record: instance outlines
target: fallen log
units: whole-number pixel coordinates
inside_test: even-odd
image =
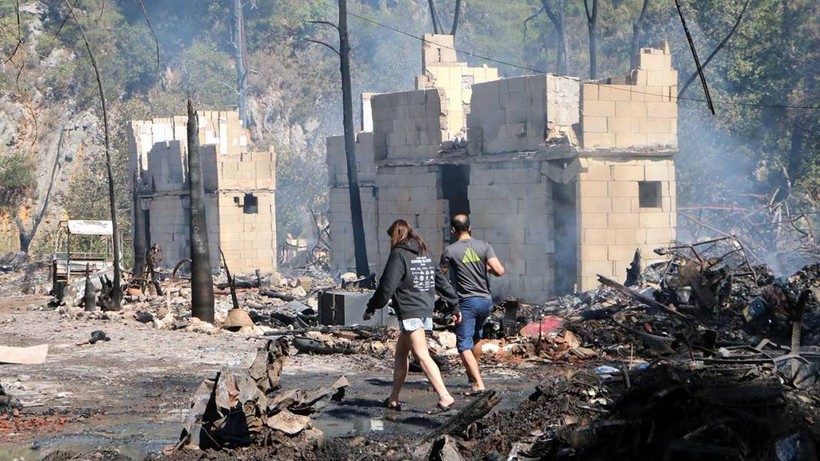
[[[312,327],[289,329],[273,330],[265,332],[263,336],[258,336],[254,338],[270,340],[269,336],[279,336],[298,335],[310,332],[317,332],[329,334],[336,332],[348,331],[359,332],[370,332],[374,330],[374,327],[370,326],[358,325],[360,326],[326,326]]]
[[[264,296],[276,298],[281,299],[287,301],[293,301],[298,299],[292,296],[279,293],[272,290],[264,289],[266,290],[259,290],[259,294]]]
[[[492,410],[502,399],[496,392],[491,390],[484,392],[471,403],[449,419],[439,427],[427,435],[424,440],[427,441],[438,438],[443,435],[452,435],[464,433],[472,423],[482,418]]]
[[[684,314],[670,307],[658,302],[653,299],[639,293],[637,293],[613,280],[610,279],[602,275],[598,274],[598,281],[602,284],[612,288],[619,292],[636,300],[656,310],[661,310],[687,320],[693,320],[690,316]]]

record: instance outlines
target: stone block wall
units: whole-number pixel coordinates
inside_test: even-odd
[[[348,185],[347,167],[347,163],[343,136],[335,136],[326,138],[326,146],[327,156],[326,160],[328,169],[328,179],[330,187],[340,187]],[[374,133],[359,133],[356,137],[355,151],[357,168],[357,178],[360,183],[374,182],[376,174],[376,166],[374,162]]]
[[[327,137],[327,161],[330,191],[329,196],[328,219],[332,234],[331,264],[334,270],[349,271],[355,272],[355,256],[345,150],[343,136]],[[377,229],[377,206],[374,183],[376,176],[376,167],[374,161],[374,133],[359,133],[356,138],[355,150],[366,243],[369,264],[373,272],[377,271],[378,252]]]
[[[378,216],[376,237],[378,241],[379,258],[377,264],[380,271],[387,259],[390,243],[386,231],[396,219],[403,219],[416,229],[425,241],[434,259],[441,255],[445,238],[449,238],[449,232],[445,233],[449,209],[446,201],[440,198],[440,176],[438,166],[406,166],[388,167],[384,166],[379,168],[379,174],[376,179]]]
[[[487,241],[492,245],[499,259],[506,268],[506,274],[499,278],[491,278],[493,294],[498,297],[514,296],[524,300],[544,300],[554,292],[555,264],[554,258],[553,211],[549,181],[540,173],[540,162],[505,162],[499,163],[471,165],[469,194],[473,237]]]
[[[430,89],[375,95],[372,99],[373,118],[374,152],[375,160],[394,159],[426,159],[436,156],[442,141],[449,138],[447,127],[446,95],[442,89]]]
[[[447,97],[446,101],[447,115],[447,135],[443,140],[449,140],[458,136],[462,137],[466,136],[466,116],[471,110],[472,85],[498,79],[498,69],[485,66],[474,68],[463,62],[458,62],[454,45],[454,37],[450,35],[444,35],[426,34],[424,38],[424,44],[422,50],[422,74],[416,77],[416,89],[429,89],[436,88],[443,89]]]
[[[641,249],[644,267],[657,257],[652,250],[667,245],[675,239],[676,219],[676,187],[674,162],[671,158],[618,160],[581,158],[582,168],[576,184],[579,238],[578,267],[580,290],[589,290],[598,287],[597,273],[622,281],[636,249]],[[658,193],[656,197],[640,197],[648,191]],[[641,201],[655,201],[648,204]]]
[[[581,119],[582,123],[582,147],[587,148],[627,149],[642,148],[664,148],[673,149],[677,147],[677,72],[672,68],[671,55],[667,46],[665,50],[643,48],[638,56],[638,68],[631,71],[630,75],[621,79],[612,79],[608,82],[586,83],[582,85]]]
[[[578,122],[579,79],[552,76],[548,73],[528,76],[492,81],[474,85],[473,89],[470,115],[467,117],[468,139],[472,153],[497,153],[527,151],[534,151],[542,148],[550,127],[569,126]]]
[[[219,252],[221,246],[231,271],[235,273],[251,273],[256,269],[268,272],[276,270],[277,262],[276,252],[275,175],[276,156],[274,152],[250,152],[247,133],[235,112],[198,111],[200,154],[206,200],[206,215],[208,224],[212,271],[217,272],[221,262]],[[180,259],[189,257],[190,252],[187,156],[187,117],[173,117],[146,121],[132,121],[129,125],[129,163],[133,169],[138,167],[137,185],[143,208],[149,212],[151,242],[159,244],[163,249],[166,267],[172,267]]]

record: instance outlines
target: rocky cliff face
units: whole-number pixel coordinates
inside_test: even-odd
[[[23,45],[14,56],[0,71],[0,104],[0,156],[20,154],[31,161],[36,184],[31,194],[13,213],[0,216],[0,254],[20,250],[20,232],[32,236],[30,251],[35,256],[51,251],[50,239],[59,221],[66,218],[62,205],[72,179],[82,167],[84,157],[100,151],[100,124],[97,116],[92,110],[77,107],[73,99],[55,95],[46,76],[51,69],[76,58],[72,51],[56,47],[51,49],[47,56],[40,56],[40,41],[49,38],[43,29],[43,20],[48,13],[47,6],[39,2],[21,6],[20,12],[25,25]],[[83,216],[71,216],[79,219]]]

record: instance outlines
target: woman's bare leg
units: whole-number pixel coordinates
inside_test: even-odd
[[[391,406],[399,402],[399,395],[405,382],[408,372],[409,362],[408,357],[410,350],[410,339],[408,333],[400,333],[396,346],[393,375],[393,387],[389,398]]]
[[[409,334],[409,346],[414,355],[418,360],[426,376],[439,396],[439,405],[443,407],[448,407],[455,401],[447,390],[445,386],[438,367],[429,354],[427,342],[423,329],[418,329]]]

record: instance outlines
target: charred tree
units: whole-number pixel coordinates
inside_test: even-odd
[[[339,53],[341,62],[340,67],[342,82],[343,104],[343,118],[347,171],[349,188],[356,268],[357,274],[361,276],[369,275],[369,268],[366,247],[359,186],[355,152],[354,124],[352,100],[352,91],[350,69],[350,50],[349,35],[347,25],[347,0],[339,0],[339,19],[338,28],[340,43]]]
[[[461,7],[462,0],[456,0],[455,8],[454,10],[453,21],[451,30],[450,35],[453,35],[455,37],[459,21],[460,17]]]
[[[637,57],[640,46],[640,38],[647,9],[648,9],[649,0],[644,0],[642,6],[639,16],[633,24],[633,30],[631,52],[630,62],[631,64],[631,69],[636,69],[638,64]]]
[[[568,46],[568,37],[566,29],[565,10],[565,0],[556,0],[554,9],[549,0],[542,0],[543,9],[549,18],[556,30],[558,37],[557,43],[556,70],[556,75],[567,75],[568,66],[567,68],[569,44]]]
[[[595,79],[597,76],[597,30],[598,8],[598,0],[591,0],[591,7],[588,0],[584,0],[584,6],[587,19],[589,46],[589,59],[590,71],[589,75],[591,79]]]
[[[434,0],[428,0],[428,4],[430,11],[431,18],[434,32],[434,34],[438,34],[442,33],[442,29],[440,24],[437,11]]]
[[[112,225],[112,233],[114,260],[113,274],[114,278],[110,292],[109,302],[106,310],[117,311],[121,309],[122,294],[121,278],[121,255],[120,242],[116,212],[114,179],[110,149],[109,128],[105,94],[97,62],[89,42],[70,2],[66,1],[68,7],[77,24],[90,58],[91,63],[94,70],[100,98],[104,125],[104,136],[105,152],[108,182],[109,202]]]
[[[210,263],[209,244],[200,156],[198,120],[192,106],[192,102],[189,97],[187,105],[188,111],[187,131],[189,188],[190,206],[189,205],[191,254],[192,315],[205,322],[214,323],[214,302],[213,281],[210,270]]]
[[[145,218],[140,205],[138,177],[136,168],[133,175],[133,218],[133,258],[132,277],[137,278],[142,278],[145,271],[146,256],[148,249],[148,244],[145,231]]]
[[[247,64],[247,56],[245,34],[243,4],[242,0],[234,0],[234,13],[235,27],[234,36],[235,58],[237,77],[238,109],[239,117],[242,122],[244,127],[248,127],[246,103],[247,87],[247,77],[248,73]]]

